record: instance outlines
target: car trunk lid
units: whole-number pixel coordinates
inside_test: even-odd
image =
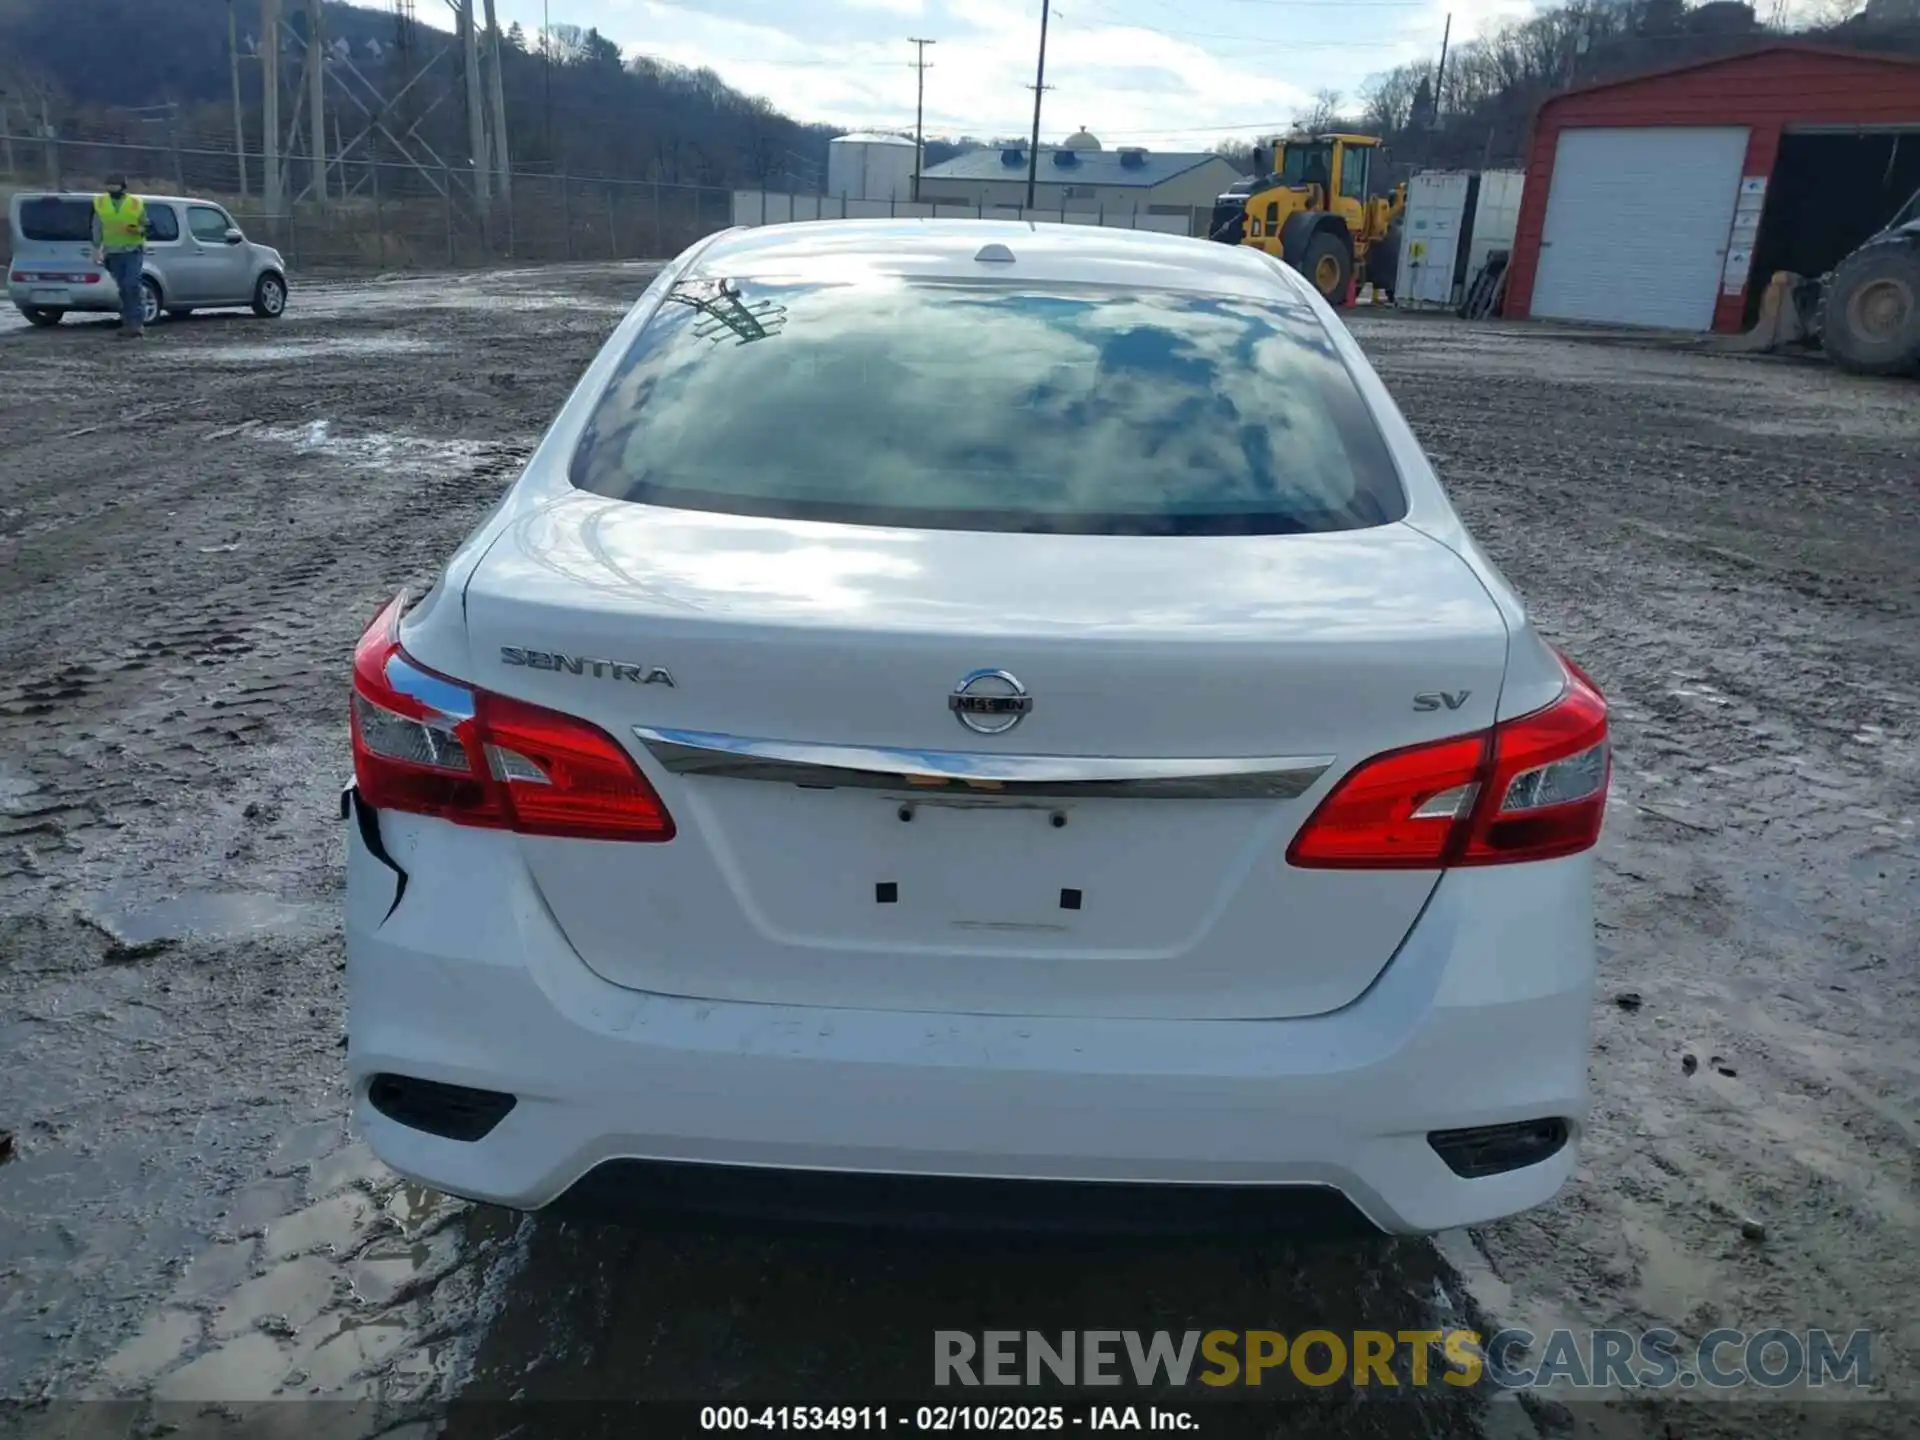
[[[665,846],[522,837],[518,843],[554,917],[587,965],[619,985],[689,997],[793,1005],[1044,1015],[1253,1018],[1323,1013],[1357,998],[1390,959],[1436,884],[1435,872],[1295,870],[1284,859],[1289,840],[1337,778],[1370,754],[1490,725],[1504,669],[1506,633],[1495,607],[1459,557],[1405,525],[1310,535],[1161,537],[931,532],[705,514],[571,495],[510,526],[477,569],[465,596],[475,684],[593,720],[628,745],[674,814],[679,835]],[[973,696],[1026,694],[1029,706],[954,704],[953,692],[980,671]]]

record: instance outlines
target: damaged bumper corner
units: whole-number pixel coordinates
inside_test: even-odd
[[[408,874],[393,858],[387,849],[380,831],[378,811],[360,796],[356,782],[350,781],[342,789],[340,801],[341,818],[343,822],[351,820],[356,824],[360,838],[369,855],[394,876],[394,892],[381,923],[395,912],[404,896],[408,882]]]

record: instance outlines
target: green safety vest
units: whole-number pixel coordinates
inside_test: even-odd
[[[102,194],[96,195],[93,202],[94,211],[100,222],[103,250],[121,250],[141,248],[145,241],[144,203],[139,197],[129,193],[123,195],[118,203],[110,195]]]

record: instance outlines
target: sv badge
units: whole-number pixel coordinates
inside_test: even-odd
[[[1444,708],[1449,711],[1457,710],[1465,704],[1472,692],[1465,690],[1455,692],[1421,692],[1414,697],[1413,709],[1424,712],[1437,711]]]

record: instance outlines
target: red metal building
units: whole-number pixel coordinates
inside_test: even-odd
[[[1535,120],[1505,305],[1506,315],[1707,330],[1741,330],[1752,298],[1776,269],[1818,275],[1883,224],[1920,183],[1920,59],[1781,44],[1730,57],[1570,91],[1546,101]]]

